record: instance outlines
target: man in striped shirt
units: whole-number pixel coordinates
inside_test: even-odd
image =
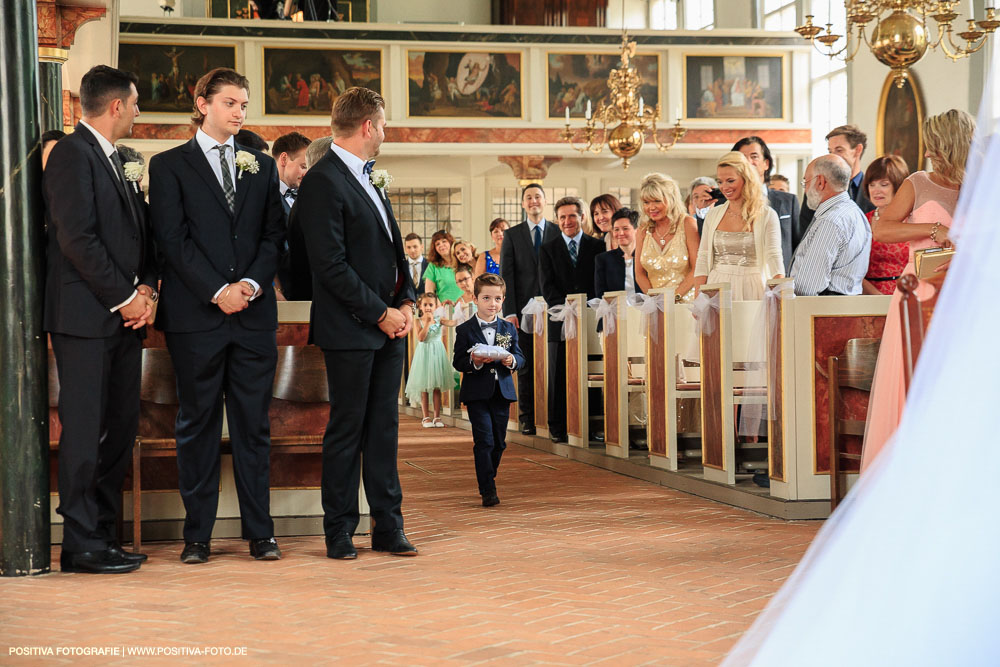
[[[860,208],[850,197],[847,191],[851,175],[847,162],[837,155],[829,154],[815,159],[807,167],[803,181],[807,203],[815,212],[814,218],[792,259],[790,275],[794,280],[795,294],[801,296],[828,295],[857,295],[862,293],[862,281],[867,272],[872,237],[869,225]]]

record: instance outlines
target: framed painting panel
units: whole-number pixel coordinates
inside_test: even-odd
[[[263,47],[264,113],[268,115],[316,115],[329,117],[334,101],[349,87],[360,86],[381,93],[383,77],[383,54],[381,49],[278,48]]]
[[[609,94],[608,80],[611,70],[621,66],[621,53],[569,53],[549,52],[547,56],[547,106],[549,119],[565,118],[565,110],[570,109],[570,118],[584,118],[587,101],[591,102],[594,112],[600,103],[609,104]],[[659,86],[660,64],[658,55],[640,53],[632,58],[632,64],[640,78],[640,93],[646,106],[652,109],[659,101]]]
[[[684,56],[684,110],[686,119],[759,120],[786,120],[788,103],[785,87],[785,54],[764,55],[697,55]]]
[[[922,125],[924,118],[921,93],[915,74],[911,71],[903,86],[897,88],[892,72],[887,76],[881,94],[877,119],[876,138],[876,148],[877,156],[892,154],[902,157],[911,172],[921,170],[924,164],[924,152],[922,132]]]
[[[423,117],[482,118],[486,117],[519,119],[523,118],[523,99],[522,54],[518,52],[484,51],[433,51],[413,50],[407,52],[408,117]]]
[[[175,43],[123,43],[119,44],[118,68],[137,74],[139,81],[138,88],[140,109],[145,112],[191,114],[193,109],[193,92],[199,78],[213,68],[222,67],[236,68],[236,47],[232,45],[181,44]]]

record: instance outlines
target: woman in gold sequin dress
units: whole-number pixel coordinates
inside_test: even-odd
[[[677,184],[671,177],[658,173],[651,173],[644,177],[640,187],[640,195],[644,215],[636,240],[636,254],[640,260],[635,264],[635,279],[645,294],[652,288],[673,287],[679,301],[689,302],[694,296],[694,268],[699,242],[699,237],[695,219],[688,215]]]
[[[732,300],[761,300],[767,280],[784,277],[784,270],[778,214],[770,207],[759,178],[746,157],[741,152],[729,152],[717,162],[717,177],[721,189],[727,200],[722,206],[713,207],[706,215],[694,273],[696,285],[730,283]]]

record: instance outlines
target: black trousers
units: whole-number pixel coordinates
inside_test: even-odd
[[[328,537],[343,532],[354,533],[360,518],[358,502],[359,480],[363,480],[373,522],[373,533],[386,534],[403,529],[402,495],[397,466],[398,436],[398,394],[406,348],[406,339],[392,339],[379,350],[323,350],[326,366],[330,398],[330,417],[323,440],[321,493],[324,512],[324,532]]]
[[[496,492],[495,478],[506,446],[506,434],[509,417],[510,403],[502,394],[497,382],[494,393],[491,399],[466,402],[467,410],[472,429],[474,443],[473,450],[479,494],[484,496]]]
[[[550,342],[548,344],[548,421],[550,434],[554,436],[566,436],[567,430],[566,419],[566,346],[565,341]]]
[[[523,426],[529,426],[534,427],[535,423],[534,416],[534,348],[533,344],[534,334],[526,334],[519,330],[519,344],[526,363],[517,369],[517,388],[519,415],[519,423]]]
[[[176,424],[177,456],[180,492],[186,511],[184,538],[187,543],[210,541],[217,513],[220,478],[220,449],[224,403],[228,420],[235,482],[240,510],[242,538],[248,539],[272,538],[274,531],[269,509],[270,493],[269,475],[270,463],[269,409],[277,358],[275,330],[258,331],[245,329],[232,316],[215,330],[195,333],[166,333],[166,339],[176,373],[179,408]]]
[[[58,456],[59,514],[64,517],[63,549],[68,552],[103,551],[115,538],[115,524],[121,509],[122,486],[128,470],[138,425],[141,363],[141,341],[136,331],[122,327],[115,335],[105,338],[84,338],[52,333],[51,338],[60,384],[58,412],[62,426]]]

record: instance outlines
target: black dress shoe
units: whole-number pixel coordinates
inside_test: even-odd
[[[275,539],[272,537],[268,538],[253,539],[249,541],[249,545],[250,555],[257,560],[277,560],[281,559],[281,552]]]
[[[551,441],[555,443],[567,443],[568,441],[566,434],[551,434],[550,437]]]
[[[60,564],[62,572],[69,572],[103,574],[114,574],[132,572],[140,568],[140,562],[127,562],[110,550],[106,549],[101,551],[85,552],[72,552],[62,551],[60,558]]]
[[[418,553],[417,549],[409,542],[402,529],[383,535],[374,534],[372,537],[372,551],[387,552],[393,555],[402,556],[416,556]]]
[[[208,542],[193,542],[187,543],[180,557],[181,562],[187,564],[199,564],[207,562],[210,554],[210,547]]]
[[[496,492],[491,494],[483,495],[482,498],[482,503],[483,507],[492,507],[500,504],[500,500]]]
[[[599,431],[593,433],[590,437],[590,441],[596,442],[603,443],[605,439],[604,433],[603,431]]]
[[[530,425],[525,424],[520,427],[520,433],[524,435],[535,435],[536,431],[535,427]]]
[[[342,532],[331,536],[326,536],[327,558],[347,560],[358,558],[358,554],[353,544],[352,538],[350,534],[346,532]]]
[[[119,543],[115,542],[109,545],[108,550],[126,562],[143,563],[149,558],[146,554],[128,552],[124,551]]]

